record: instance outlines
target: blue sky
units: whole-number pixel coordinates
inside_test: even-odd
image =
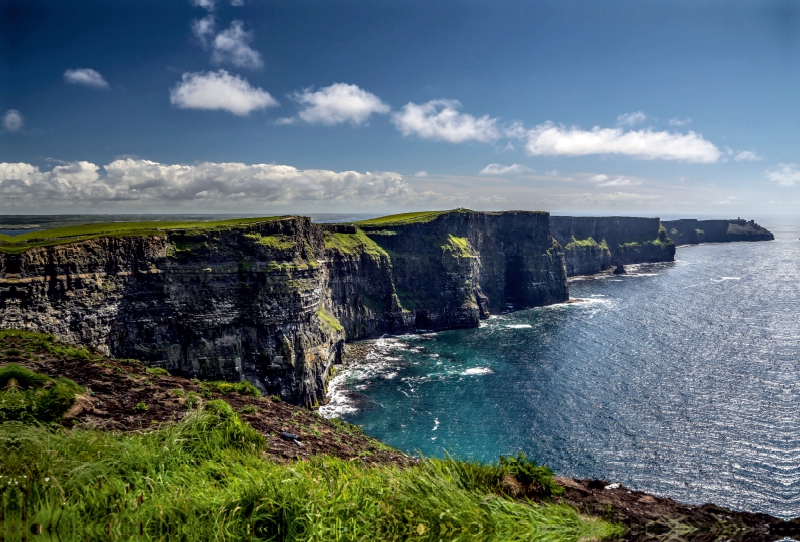
[[[800,200],[800,84],[800,6],[790,1],[726,2],[613,1],[548,2],[261,0],[0,0],[0,114],[0,212],[386,212],[462,206],[480,209],[538,209],[564,213],[725,215],[793,212]]]

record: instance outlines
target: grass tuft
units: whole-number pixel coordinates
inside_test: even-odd
[[[330,541],[418,540],[576,542],[619,534],[619,529],[599,520],[584,518],[570,507],[513,500],[496,493],[493,485],[499,467],[444,460],[425,460],[412,467],[373,466],[320,455],[308,461],[279,464],[264,459],[265,439],[245,422],[224,401],[209,401],[203,409],[193,412],[177,425],[160,425],[149,431],[126,434],[83,429],[67,430],[13,423],[0,424],[0,477],[11,484],[0,484],[6,533],[30,533],[33,525],[40,526],[51,538],[66,541],[140,539],[181,541],[208,540]]]

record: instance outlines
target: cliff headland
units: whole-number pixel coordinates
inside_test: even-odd
[[[748,221],[739,218],[727,220],[706,220],[686,219],[663,221],[663,225],[671,239],[678,245],[691,244],[746,241],[769,241],[774,240],[774,235],[767,229],[759,225],[753,220]]]

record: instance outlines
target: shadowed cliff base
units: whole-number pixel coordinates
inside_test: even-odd
[[[0,332],[0,446],[4,459],[0,466],[2,506],[4,540],[26,539],[97,540],[112,538],[190,540],[368,540],[535,540],[565,542],[605,538],[625,540],[773,540],[796,533],[796,524],[763,515],[734,512],[712,506],[689,506],[617,487],[607,490],[608,482],[551,478],[546,470],[518,455],[495,465],[411,458],[363,434],[359,429],[342,422],[325,420],[312,412],[262,396],[251,387],[222,383],[201,383],[155,371],[134,360],[115,360],[86,348],[59,343],[50,337],[19,331]],[[53,381],[72,382],[72,394],[54,419],[43,425],[34,406]],[[295,439],[280,438],[290,432]]]

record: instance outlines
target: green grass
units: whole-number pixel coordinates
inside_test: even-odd
[[[10,363],[0,367],[0,424],[11,421],[20,421],[30,423],[46,423],[59,421],[74,403],[77,395],[86,391],[74,382],[65,378],[53,378],[35,372],[14,363]]]
[[[422,223],[429,222],[444,214],[455,212],[473,212],[466,209],[453,209],[455,210],[432,211],[413,212],[386,216],[362,221],[355,222],[356,225],[363,226],[397,226],[418,223]]]
[[[244,236],[252,240],[257,244],[271,249],[284,250],[292,249],[296,246],[296,242],[292,237],[284,235],[273,235],[263,236],[257,233],[251,233]]]
[[[76,359],[89,360],[101,358],[103,356],[92,354],[87,348],[80,346],[74,346],[57,343],[52,335],[15,329],[9,330],[0,330],[0,340],[11,337],[25,339],[25,348],[27,352],[42,350],[58,358],[72,360]]]
[[[238,382],[216,381],[202,382],[200,385],[203,390],[216,392],[223,395],[236,394],[245,396],[260,397],[262,393],[255,386],[248,381],[243,380]]]
[[[572,249],[590,247],[594,247],[602,249],[609,249],[605,241],[598,243],[591,237],[586,239],[578,240],[573,237],[571,239],[564,248],[568,250]]]
[[[107,540],[234,541],[242,540],[321,541],[425,540],[575,542],[620,534],[620,529],[604,522],[579,516],[575,510],[564,506],[516,501],[498,494],[498,485],[510,471],[502,465],[485,465],[447,460],[424,460],[414,467],[371,466],[324,456],[307,461],[278,464],[267,460],[261,451],[267,443],[223,401],[209,401],[202,410],[192,412],[176,425],[163,425],[151,431],[126,434],[93,430],[52,429],[14,422],[0,425],[0,493],[6,539],[40,540],[29,533],[42,529],[42,540],[83,541]]]
[[[120,222],[59,227],[42,231],[36,231],[18,236],[13,236],[0,235],[0,253],[21,253],[31,248],[58,245],[68,243],[105,237],[145,236],[162,235],[166,232],[178,230],[194,230],[201,231],[205,230],[222,229],[268,221],[278,220],[282,217],[260,217],[222,220],[218,221],[186,221]]]
[[[454,236],[450,233],[446,242],[441,247],[443,252],[451,256],[458,258],[469,258],[473,257],[472,251],[470,250],[467,239]]]
[[[336,317],[324,309],[320,309],[316,312],[322,323],[333,331],[338,332],[344,331],[344,328]]]
[[[364,233],[360,228],[355,234],[325,232],[324,242],[327,249],[331,250],[335,250],[342,254],[350,255],[367,254],[377,259],[388,258],[388,254],[374,241]]]

